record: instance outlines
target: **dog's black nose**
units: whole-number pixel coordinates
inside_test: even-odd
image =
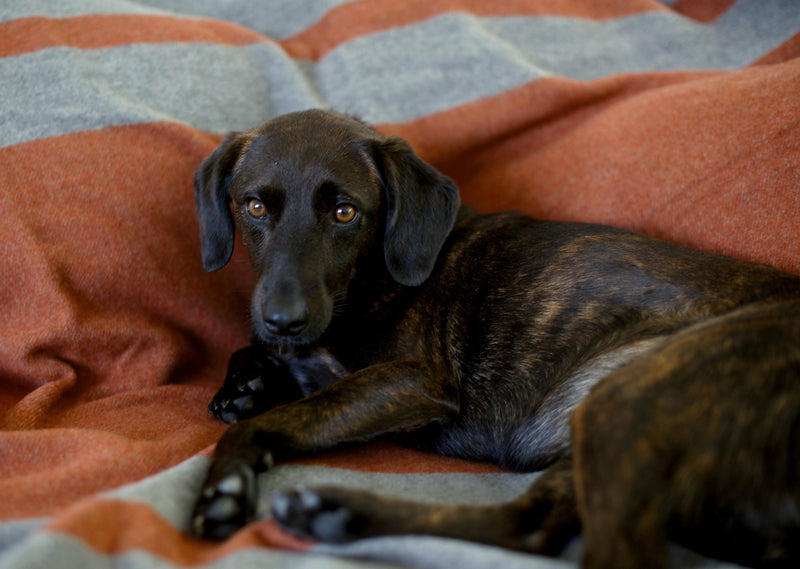
[[[301,333],[308,325],[308,318],[307,311],[285,311],[269,313],[265,316],[264,323],[265,327],[268,332],[275,335],[286,336],[295,336]]]

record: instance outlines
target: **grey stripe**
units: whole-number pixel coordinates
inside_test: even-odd
[[[765,2],[757,0],[741,0],[712,25],[704,25],[669,12],[652,12],[624,18],[602,21],[559,18],[544,18],[525,21],[518,18],[505,18],[487,21],[486,25],[496,37],[506,37],[518,50],[548,73],[578,80],[590,80],[615,74],[646,71],[700,70],[732,70],[745,66],[789,39],[800,30],[800,2]]]
[[[311,26],[332,9],[340,5],[349,3],[356,0],[261,0],[255,4],[252,0],[228,0],[224,2],[217,0],[143,0],[141,3],[184,15],[197,16],[223,20],[239,24],[273,39],[281,40],[292,36]]]
[[[78,0],[30,1],[6,0],[6,6],[0,5],[0,22],[33,16],[45,16],[57,18],[64,18],[95,14],[130,15],[149,14],[209,18],[227,21],[247,27],[259,33],[275,39],[285,39],[311,26],[333,8],[354,0],[260,0],[256,4],[251,0],[228,0],[224,2],[217,0],[143,0],[138,2],[125,0]]]
[[[0,22],[35,16],[43,16],[55,18],[63,18],[95,14],[168,14],[169,12],[146,7],[134,0],[43,0],[31,1],[9,0],[2,0],[0,7]]]
[[[341,545],[322,544],[315,547],[312,552],[342,556],[353,559],[388,562],[418,569],[483,569],[501,567],[505,569],[566,569],[579,567],[583,551],[581,538],[574,538],[557,559],[544,557],[484,546],[474,543],[423,536],[390,536],[363,540]],[[741,566],[708,559],[676,545],[670,545],[668,567],[679,569],[742,569]]]
[[[400,498],[428,503],[481,505],[502,503],[511,500],[524,492],[538,475],[538,473],[444,473],[400,474],[363,472],[319,467],[286,465],[277,467],[262,477],[259,481],[263,499],[259,507],[266,511],[268,505],[266,501],[269,490],[288,488],[298,484],[309,486],[336,486],[353,489],[366,490]]]
[[[248,128],[275,114],[315,106],[330,106],[359,115],[373,123],[405,122],[511,89],[551,74],[582,80],[636,70],[729,69],[743,66],[800,30],[800,2],[765,2],[742,0],[712,28],[666,13],[652,13],[602,22],[561,18],[478,18],[456,13],[358,38],[339,46],[317,63],[294,61],[274,43],[262,43],[241,47],[200,44],[137,44],[97,50],[49,49],[0,60],[0,93],[3,103],[4,127],[0,132],[0,146],[43,137],[115,125],[165,120],[182,122],[203,130],[219,132]]]
[[[367,490],[397,497],[432,503],[494,504],[510,500],[524,492],[536,477],[537,473],[486,473],[400,474],[363,472],[311,466],[279,465],[259,477],[260,500],[257,508],[261,516],[267,517],[269,509],[268,495],[271,490],[286,488],[299,484],[310,486],[330,485]],[[189,517],[210,461],[208,457],[195,457],[167,470],[133,484],[102,494],[107,498],[148,504],[176,528],[189,528]]]
[[[266,43],[245,48],[200,44],[136,44],[109,49],[79,50],[64,48],[49,49],[0,60],[0,94],[2,98],[4,127],[0,133],[0,144],[7,145],[37,138],[117,125],[165,120],[183,122],[204,130],[222,132],[250,127],[271,115],[320,104],[301,65],[295,65],[281,49],[273,44]]]
[[[374,123],[394,123],[408,121],[478,99],[494,95],[545,76],[546,72],[539,67],[534,56],[514,44],[516,40],[490,30],[492,25],[502,25],[501,21],[486,20],[461,14],[448,14],[413,25],[392,29],[382,33],[357,38],[336,48],[315,66],[314,72],[320,91],[333,106],[359,115]],[[537,19],[522,18],[527,25],[535,25]]]
[[[4,552],[13,548],[28,537],[41,529],[47,522],[47,518],[32,518],[34,519],[15,520],[0,522],[0,552]]]
[[[571,555],[569,559],[556,559],[510,551],[492,547],[487,547],[474,543],[421,536],[392,536],[368,539],[341,545],[319,545],[312,550],[316,553],[343,556],[353,559],[382,561],[420,569],[486,569],[491,568],[514,569],[566,569],[578,567],[579,551]]]

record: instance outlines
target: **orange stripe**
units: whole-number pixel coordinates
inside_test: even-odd
[[[66,534],[76,538],[95,551],[104,555],[117,555],[134,550],[145,551],[179,566],[186,567],[208,564],[245,548],[270,548],[303,551],[313,546],[311,542],[298,539],[284,532],[271,520],[251,524],[242,529],[229,539],[221,543],[198,540],[175,528],[147,504],[101,499],[83,501],[58,516],[46,527],[47,531]]]
[[[234,24],[216,20],[207,20],[149,15],[90,15],[61,19],[42,17],[32,17],[15,20],[0,25],[0,56],[11,56],[52,47],[62,46],[83,49],[96,49],[137,43],[202,42],[239,46],[264,41],[265,38],[246,28]]]
[[[294,56],[310,60],[319,60],[339,45],[358,37],[416,23],[448,12],[461,12],[481,17],[524,16],[557,16],[599,20],[622,17],[649,11],[667,11],[664,6],[650,0],[615,0],[604,2],[586,2],[582,0],[507,0],[503,2],[487,2],[483,0],[410,0],[388,3],[383,0],[363,0],[344,4],[331,9],[319,22],[282,43],[286,50]]]
[[[350,449],[326,453],[292,461],[287,464],[298,465],[328,467],[374,473],[399,474],[463,473],[500,473],[509,471],[494,464],[470,461],[427,453],[385,442],[377,442]]]
[[[711,23],[722,15],[735,4],[737,0],[679,0],[673,5],[673,9],[678,13],[702,23]]]

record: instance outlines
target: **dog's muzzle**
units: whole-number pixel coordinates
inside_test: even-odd
[[[270,299],[264,308],[262,316],[264,329],[271,335],[284,337],[294,337],[299,335],[308,327],[310,312],[308,305],[302,298],[295,298],[287,302],[274,299]]]

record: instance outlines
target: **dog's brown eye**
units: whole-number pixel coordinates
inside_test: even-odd
[[[249,199],[246,204],[247,210],[250,215],[255,218],[259,218],[263,217],[266,213],[266,209],[264,205],[260,200],[254,199]]]
[[[357,213],[357,209],[353,206],[349,204],[341,204],[336,207],[335,216],[336,220],[340,223],[348,223],[352,221],[356,218]]]

